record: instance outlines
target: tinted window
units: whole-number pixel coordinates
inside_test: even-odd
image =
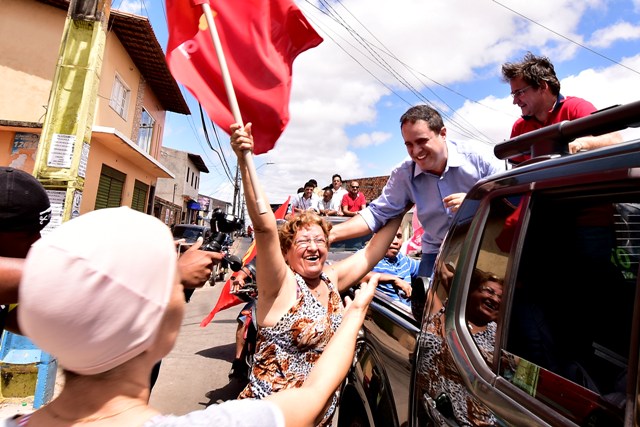
[[[372,236],[370,233],[369,235],[361,237],[344,240],[336,242],[332,242],[329,249],[330,252],[355,252],[361,249],[363,249]]]
[[[632,339],[631,329],[636,291],[640,241],[640,194],[612,190],[608,195],[599,190],[598,194],[536,194],[530,204],[530,218],[514,282],[512,304],[509,317],[504,319],[507,339],[501,353],[500,374],[518,388],[577,424],[595,426],[623,426],[627,385],[630,372],[628,362],[637,358],[637,339]]]
[[[206,228],[202,227],[192,226],[188,227],[177,225],[174,228],[173,235],[174,239],[179,239],[184,238],[188,243],[192,243],[196,241],[198,237],[202,236],[206,240],[209,234],[205,235]]]
[[[445,337],[445,326],[450,318],[460,318],[470,337],[469,344],[478,348],[476,364],[494,366],[495,342],[504,295],[503,282],[509,259],[509,252],[517,231],[521,211],[517,209],[518,197],[513,201],[500,198],[493,201],[488,212],[470,212],[466,221],[457,224],[450,232],[450,237],[438,259],[435,271],[433,284],[428,296],[427,313],[424,317],[423,332],[420,337],[417,372],[417,397],[421,403],[418,409],[419,425],[429,424],[422,417],[435,421],[437,425],[497,425],[497,419],[490,409],[469,392],[455,362],[455,355]],[[470,263],[465,264],[464,250],[474,251],[467,245],[475,239],[477,231],[482,232],[476,257],[471,258]],[[468,294],[462,301],[458,312],[454,311],[456,295],[451,292],[455,284],[458,292],[466,289]],[[468,287],[459,285],[468,283]]]

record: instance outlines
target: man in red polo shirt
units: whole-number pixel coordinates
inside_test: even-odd
[[[553,124],[566,120],[571,120],[590,115],[597,110],[593,104],[581,98],[570,96],[563,96],[560,92],[560,83],[555,73],[554,67],[549,58],[536,56],[529,52],[524,57],[522,61],[513,63],[506,63],[502,65],[502,79],[510,84],[513,103],[521,108],[522,116],[514,123],[511,134],[511,138]],[[621,135],[615,132],[599,136],[591,136],[579,138],[568,144],[569,153],[573,154],[580,151],[593,149],[613,144],[622,141]],[[511,160],[515,163],[519,163],[531,157],[522,156]]]
[[[344,195],[341,204],[344,217],[345,216],[355,216],[357,212],[365,208],[366,206],[366,201],[365,197],[363,193],[359,191],[359,185],[357,181],[351,181],[350,185],[348,186],[349,190],[347,194]]]

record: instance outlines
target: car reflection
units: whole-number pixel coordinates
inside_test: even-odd
[[[453,421],[459,425],[496,425],[496,418],[483,404],[467,392],[462,378],[457,369],[444,335],[445,316],[447,301],[448,287],[454,272],[453,265],[443,263],[438,266],[435,273],[439,279],[439,287],[430,296],[426,333],[422,335],[420,343],[421,348],[417,380],[425,397],[431,403],[425,406],[433,419],[442,424]],[[467,326],[482,355],[488,363],[492,363],[497,329],[496,320],[498,316],[502,297],[503,280],[492,273],[475,269],[472,275],[466,309]]]

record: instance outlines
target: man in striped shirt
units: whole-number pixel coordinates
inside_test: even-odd
[[[377,289],[394,300],[399,301],[406,305],[410,305],[411,287],[411,282],[412,278],[418,277],[419,261],[411,258],[400,252],[403,241],[402,229],[399,229],[386,254],[363,280],[368,280],[373,273],[381,273]]]

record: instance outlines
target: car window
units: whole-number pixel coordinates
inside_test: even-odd
[[[515,278],[509,316],[504,318],[506,340],[501,346],[499,374],[510,383],[568,419],[580,425],[601,426],[623,426],[629,374],[637,371],[629,368],[629,360],[637,360],[637,339],[631,333],[636,295],[640,240],[640,193],[627,190],[604,192],[600,189],[597,194],[574,193],[548,194],[541,193],[533,195],[529,208],[529,221]]]
[[[429,414],[426,418],[435,420],[441,425],[497,425],[497,419],[491,410],[471,395],[467,390],[464,380],[458,373],[454,360],[453,352],[445,338],[445,326],[449,316],[455,317],[460,316],[470,335],[470,344],[478,349],[479,363],[494,366],[495,342],[498,326],[498,314],[502,311],[501,303],[504,292],[502,285],[508,264],[510,251],[519,220],[519,197],[512,200],[498,198],[492,201],[488,213],[476,213],[475,208],[470,212],[466,221],[459,221],[449,233],[448,243],[438,258],[431,288],[428,295],[427,308],[419,344],[417,375],[417,397],[421,402],[418,411],[419,425],[425,424],[426,420],[422,421],[422,412]],[[475,249],[466,247],[465,242],[474,239],[475,229],[483,230],[476,258],[468,265],[463,265],[458,261],[463,258],[463,251]],[[466,297],[452,293],[453,281],[471,283]],[[462,313],[456,313],[451,310],[456,298],[462,298]],[[457,286],[458,291],[464,287]]]
[[[329,248],[329,252],[355,252],[359,250],[364,248],[373,235],[369,234],[368,235],[360,237],[344,240],[336,242],[332,242]]]
[[[200,227],[181,227],[178,226],[174,227],[173,236],[175,239],[179,239],[184,238],[188,242],[194,242],[197,238],[201,236],[204,238],[203,231],[204,229]]]

